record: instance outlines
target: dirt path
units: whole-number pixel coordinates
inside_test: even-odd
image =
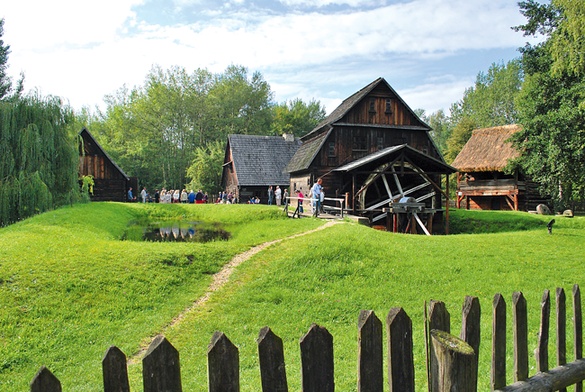
[[[246,261],[256,254],[273,245],[283,241],[307,235],[327,228],[339,223],[344,222],[339,220],[333,220],[327,222],[323,225],[315,229],[283,238],[261,244],[235,256],[231,261],[224,265],[220,271],[213,275],[213,280],[203,295],[193,302],[194,303],[179,314],[158,333],[164,335],[165,331],[172,328],[182,322],[186,315],[192,312],[206,303],[214,292],[219,290],[228,282],[230,277],[237,266]],[[154,337],[150,337],[141,343],[141,349],[136,353],[131,356],[128,360],[128,364],[132,364],[136,363],[142,359]]]

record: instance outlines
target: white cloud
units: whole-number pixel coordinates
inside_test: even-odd
[[[5,22],[5,42],[11,46],[12,52],[9,59],[10,73],[15,76],[22,70],[26,73],[26,87],[39,87],[47,94],[59,95],[70,99],[74,107],[99,104],[105,94],[111,93],[125,84],[131,87],[141,83],[154,63],[166,68],[176,64],[189,69],[206,68],[213,72],[223,71],[229,64],[237,64],[261,71],[281,100],[290,98],[295,91],[304,99],[317,98],[331,111],[342,99],[363,86],[379,76],[400,75],[417,63],[417,70],[424,70],[424,64],[468,50],[517,47],[523,45],[524,37],[511,31],[510,27],[524,22],[515,5],[507,0],[416,0],[380,6],[374,9],[359,10],[359,7],[389,3],[385,1],[335,0],[310,0],[313,6],[333,5],[354,7],[334,13],[293,11],[275,16],[259,9],[228,11],[224,8],[213,17],[206,13],[206,18],[183,24],[166,26],[146,23],[137,12],[137,5],[147,6],[144,0],[105,0],[98,2],[71,0],[42,1],[22,0],[3,7]],[[406,94],[414,100],[413,107],[436,108],[448,91],[459,92],[459,99],[463,91],[456,81],[441,86],[443,93],[424,93],[434,90],[423,73],[417,86],[409,87]],[[176,8],[196,4],[199,0],[176,0],[172,3]],[[302,6],[307,0],[281,0],[285,4]],[[468,74],[476,75],[479,70],[474,70]],[[244,0],[232,0],[233,5]]]

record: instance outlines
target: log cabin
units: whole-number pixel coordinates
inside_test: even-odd
[[[530,211],[536,209],[537,204],[549,204],[548,198],[541,196],[537,184],[528,178],[516,167],[508,167],[510,162],[520,156],[520,152],[512,145],[510,138],[522,128],[518,125],[514,124],[473,130],[470,138],[452,163],[457,170],[457,193],[456,206],[460,209],[463,202],[465,209]]]
[[[258,197],[263,204],[267,203],[269,186],[280,186],[283,190],[289,186],[290,174],[284,169],[301,144],[300,140],[295,138],[291,133],[280,136],[230,135],[228,135],[221,180],[222,189],[233,194],[239,203],[245,203],[252,197]]]
[[[326,198],[346,198],[346,207],[352,214],[367,217],[372,225],[383,225],[395,231],[410,232],[448,232],[448,203],[443,211],[442,198],[448,202],[448,189],[444,191],[441,185],[443,175],[448,186],[448,175],[455,172],[454,168],[446,164],[438,148],[430,136],[430,127],[420,119],[384,78],[379,78],[346,99],[309,133],[301,138],[301,145],[287,166],[287,170],[290,174],[290,190],[299,190],[308,195],[311,186],[318,178],[322,178]],[[410,218],[405,225],[400,223],[403,217],[399,211],[407,211],[409,206],[397,206],[403,200],[415,205],[419,212],[418,226]],[[413,219],[412,211],[407,216]]]
[[[122,202],[127,200],[126,193],[132,181],[124,172],[109,156],[86,128],[79,132],[79,177],[91,175],[94,181],[93,194],[89,194],[92,201],[117,201]],[[137,195],[137,186],[133,184],[135,191],[135,195]]]

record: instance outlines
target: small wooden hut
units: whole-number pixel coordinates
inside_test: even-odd
[[[547,199],[541,196],[538,190],[538,185],[524,176],[520,170],[516,168],[505,170],[511,160],[520,157],[520,152],[514,148],[510,140],[513,134],[521,129],[519,125],[506,125],[497,127],[478,129],[474,130],[471,137],[451,165],[458,170],[457,177],[457,195],[456,204],[459,209],[463,202],[466,209],[498,210],[534,210],[538,204],[547,203]]]
[[[131,180],[117,164],[112,160],[86,128],[79,133],[80,138],[79,149],[80,158],[79,165],[79,171],[80,177],[89,175],[93,177],[94,183],[93,194],[90,196],[92,201],[126,201],[126,193],[131,182]],[[137,191],[135,187],[135,195]]]
[[[238,203],[245,203],[252,197],[258,197],[262,203],[266,203],[268,198],[268,186],[277,187],[288,188],[290,176],[285,167],[300,146],[300,141],[291,134],[286,134],[282,136],[271,136],[237,135],[228,135],[221,182],[222,187],[225,191],[234,193]]]

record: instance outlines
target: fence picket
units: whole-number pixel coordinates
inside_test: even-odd
[[[388,357],[388,381],[391,392],[403,391],[406,392],[415,392],[415,381],[413,352],[412,321],[403,309],[398,307],[391,309],[386,318]]]
[[[257,340],[259,356],[259,360],[262,388],[262,392],[287,392],[288,388],[285,365],[283,343],[281,338],[274,334],[272,330],[268,327],[263,327],[260,331],[259,336]]]
[[[313,324],[309,330],[302,338],[300,342],[302,369],[302,388],[303,392],[334,392],[334,372],[333,349],[333,336],[323,327]]]
[[[506,304],[502,295],[498,293],[494,296],[493,305],[492,341],[491,389],[494,390],[502,387],[506,385]]]
[[[480,327],[481,311],[480,303],[478,297],[466,296],[464,302],[462,310],[462,325],[460,338],[469,344],[474,349],[476,361],[479,361],[479,350],[481,339],[481,331]]]
[[[513,303],[513,334],[514,356],[514,382],[526,380],[528,377],[528,330],[527,307],[526,300],[522,292],[514,292],[512,297]]]
[[[560,288],[556,288],[556,315],[557,359],[557,366],[561,366],[566,364],[566,298],[564,289]],[[558,391],[562,392],[566,392],[566,388],[563,388]]]
[[[581,298],[579,285],[575,284],[572,289],[573,299],[573,319],[574,341],[574,359],[578,360],[582,358],[583,342],[583,332],[582,317]],[[583,382],[578,382],[575,386],[575,392],[583,392]]]
[[[30,388],[31,392],[62,392],[61,385],[60,381],[56,378],[50,370],[43,365],[33,378],[30,385],[31,389]]]
[[[549,336],[550,314],[550,294],[549,290],[545,290],[541,302],[541,307],[540,330],[539,330],[537,347],[535,351],[536,367],[537,372],[545,372],[549,370],[548,359],[548,346]]]
[[[208,348],[208,392],[239,392],[239,353],[237,348],[227,337],[223,332],[216,331],[212,337],[211,341]]]
[[[382,323],[372,310],[361,310],[359,315],[358,322],[358,392],[381,392],[383,389],[383,348]]]
[[[182,392],[180,369],[179,353],[163,335],[158,335],[150,345],[142,361],[143,369],[143,378],[144,392]]]
[[[130,392],[127,369],[127,359],[124,353],[118,348],[112,345],[106,352],[102,360],[102,369],[104,388],[104,392]]]

